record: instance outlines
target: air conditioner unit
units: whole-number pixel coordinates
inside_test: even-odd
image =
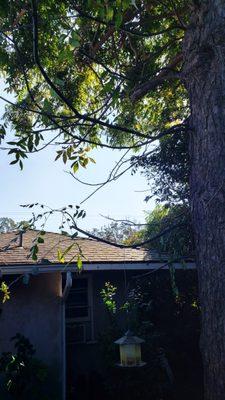
[[[86,326],[85,324],[71,323],[67,323],[66,326],[66,340],[68,344],[79,343],[85,343],[87,342],[86,331]]]

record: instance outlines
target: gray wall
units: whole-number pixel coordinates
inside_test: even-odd
[[[13,350],[13,346],[9,339],[17,333],[22,334],[28,338],[36,350],[36,356],[41,359],[50,366],[50,369],[60,388],[62,383],[63,349],[62,343],[63,337],[62,321],[63,315],[63,307],[61,297],[62,286],[60,273],[48,273],[31,277],[28,286],[20,282],[12,286],[11,297],[2,307],[2,312],[0,316],[0,353]]]

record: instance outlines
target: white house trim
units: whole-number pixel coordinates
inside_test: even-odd
[[[57,272],[69,272],[67,271],[76,272],[77,270],[76,264],[71,264],[67,266],[64,264],[42,264],[30,265],[0,265],[0,275],[11,275],[28,273],[33,274]],[[150,270],[165,269],[169,269],[169,268],[165,261],[163,262],[145,262],[135,263],[130,262],[124,263],[83,263],[83,271],[92,271],[133,270]],[[186,262],[185,264],[179,263],[173,263],[173,267],[176,269],[196,269],[196,266],[194,262]]]

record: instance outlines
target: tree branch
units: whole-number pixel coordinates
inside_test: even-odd
[[[74,220],[74,224],[73,228],[78,232],[90,238],[100,242],[120,248],[131,248],[136,249],[145,246],[145,245],[153,242],[158,239],[174,230],[183,226],[187,226],[187,223],[179,223],[175,225],[173,225],[168,228],[167,228],[158,234],[144,241],[131,245],[127,245],[115,243],[111,242],[107,240],[94,235],[78,227]]]
[[[149,92],[156,89],[157,87],[161,85],[167,80],[175,79],[179,77],[178,73],[173,70],[178,64],[180,64],[183,58],[182,54],[177,54],[173,60],[154,77],[152,78],[148,81],[141,84],[135,88],[134,89],[130,96],[131,100],[131,101],[136,102],[146,95]]]
[[[168,262],[167,262],[152,270],[142,274],[133,276],[132,277],[131,279],[141,279],[147,277],[153,273],[154,273],[160,270],[167,268],[171,268],[172,264],[175,263],[183,261],[187,261],[191,259],[193,257],[183,256],[182,257],[176,258],[173,259]]]
[[[172,25],[167,28],[163,29],[160,31],[155,32],[143,33],[142,32],[127,28],[123,25],[117,28],[117,30],[142,38],[148,38],[160,35],[171,31],[176,29],[180,29],[182,30],[184,29],[183,25],[177,25]],[[91,16],[91,15],[85,12],[78,7],[73,2],[73,6],[79,15],[79,16],[93,21],[106,26],[116,27],[115,23],[113,21],[109,21],[107,22],[99,18]]]
[[[91,117],[87,114],[81,114],[71,103],[59,89],[50,78],[45,70],[42,65],[39,58],[38,43],[38,22],[36,0],[31,0],[33,13],[32,15],[33,25],[33,50],[34,58],[35,62],[39,69],[44,79],[59,97],[63,101],[79,120],[85,120],[93,123],[97,125],[118,131],[128,133],[134,135],[138,137],[147,139],[148,135],[134,129],[128,127],[103,121],[100,119]],[[155,88],[165,80],[165,75],[169,75],[167,69],[175,67],[175,60],[168,65],[166,70],[161,71],[152,83],[152,89]]]

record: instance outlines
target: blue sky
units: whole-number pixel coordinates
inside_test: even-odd
[[[23,219],[29,219],[31,214],[28,210],[20,207],[20,204],[24,204],[36,202],[43,203],[53,207],[61,207],[67,204],[78,204],[91,193],[93,189],[76,182],[66,171],[67,167],[60,161],[54,162],[55,154],[55,149],[52,147],[44,151],[35,155],[30,156],[25,163],[23,172],[17,166],[9,165],[10,159],[6,152],[1,150],[0,165],[0,171],[1,202],[0,217],[5,216],[10,217],[17,221]],[[90,229],[101,226],[108,223],[100,214],[106,215],[117,219],[126,218],[131,218],[143,222],[145,213],[154,207],[154,202],[152,201],[145,204],[144,199],[146,193],[137,192],[148,188],[145,178],[138,173],[133,176],[129,172],[117,181],[107,185],[82,205],[87,212],[87,216],[82,222],[82,227],[86,229]],[[78,173],[78,177],[89,182],[100,182],[105,179],[113,166],[121,155],[119,151],[105,150],[99,150],[94,152],[93,156],[96,160],[96,164],[90,164],[87,169]],[[52,217],[45,229],[54,231],[58,230],[59,223],[58,218]],[[0,116],[4,111],[4,105],[2,101],[0,104]],[[5,85],[1,84],[0,88],[2,93]],[[4,91],[3,96],[8,96]]]

